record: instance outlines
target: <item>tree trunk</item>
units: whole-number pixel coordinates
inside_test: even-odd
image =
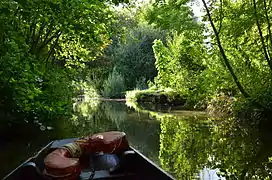
[[[45,39],[41,44],[39,48],[38,49],[38,53],[40,51],[47,45],[55,38],[58,38],[59,34],[60,32],[61,34],[60,30],[56,31],[49,39]]]
[[[266,17],[267,24],[268,36],[270,41],[270,45],[268,42],[268,47],[269,45],[272,46],[272,38],[271,25],[268,13],[267,5],[266,0],[263,0],[264,4],[264,8]],[[270,52],[268,52],[270,57],[271,60],[271,56]]]
[[[231,75],[235,83],[240,91],[244,97],[248,98],[250,97],[248,93],[245,90],[239,81],[228,59],[222,46],[221,41],[219,37],[218,32],[213,22],[210,12],[206,3],[205,0],[202,0],[204,6],[207,13],[207,15],[213,30],[216,38],[217,44],[223,59],[225,64]]]
[[[261,42],[264,55],[267,62],[269,66],[271,71],[272,71],[272,63],[271,59],[270,59],[266,48],[264,39],[261,27],[258,16],[257,11],[256,0],[253,0],[254,12],[255,17],[257,26],[258,29]]]
[[[50,50],[46,59],[46,64],[48,64],[48,61],[54,50],[58,42],[59,38],[60,37],[62,33],[60,31],[56,38],[54,44],[51,46]]]

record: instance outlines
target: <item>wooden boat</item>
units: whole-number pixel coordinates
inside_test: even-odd
[[[133,147],[129,147],[129,149],[120,153],[116,154],[102,154],[100,153],[90,154],[87,168],[83,169],[80,175],[77,179],[82,180],[148,180],[170,180],[174,179],[173,177],[160,168],[139,152],[135,149]],[[51,142],[43,148],[32,157],[27,160],[5,177],[4,176],[4,180],[38,180],[49,179],[43,175],[44,164],[44,160],[45,156],[54,150],[68,143],[73,142],[76,138],[73,139],[68,139],[58,140]]]

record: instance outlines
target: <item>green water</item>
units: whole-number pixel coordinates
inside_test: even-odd
[[[43,131],[32,128],[17,133],[16,140],[11,140],[1,145],[0,153],[0,157],[2,161],[0,177],[2,177],[18,165],[33,153],[51,140],[65,138],[78,137],[98,132],[113,130],[118,130],[126,132],[130,143],[141,152],[153,161],[171,174],[177,179],[220,179],[220,175],[231,179],[271,179],[271,167],[272,147],[270,141],[270,131],[263,130],[261,131],[253,125],[242,126],[229,119],[214,120],[205,116],[204,113],[177,111],[165,113],[149,112],[137,112],[132,108],[127,107],[124,102],[110,102],[88,101],[74,107],[79,111],[71,120],[59,120],[51,124],[41,128]]]

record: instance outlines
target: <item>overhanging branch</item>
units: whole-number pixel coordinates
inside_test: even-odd
[[[244,97],[248,98],[250,97],[248,93],[247,93],[243,87],[235,74],[233,69],[228,59],[222,46],[221,41],[218,35],[218,32],[215,26],[211,16],[210,11],[205,1],[206,0],[202,0],[204,6],[207,13],[207,15],[213,30],[216,38],[217,44],[223,59],[225,64],[231,75],[235,83],[240,91],[243,95]]]

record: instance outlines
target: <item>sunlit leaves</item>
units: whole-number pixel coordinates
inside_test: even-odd
[[[152,4],[152,6],[147,12],[146,18],[147,18],[150,24],[154,24],[157,28],[158,27],[172,31],[173,30],[174,30],[180,33],[187,30],[198,29],[199,29],[199,24],[194,20],[194,16],[192,10],[187,4],[190,1],[180,1],[170,0],[168,1],[157,1],[156,3]]]
[[[178,36],[173,36],[165,48],[157,41],[154,46],[157,61],[156,65],[159,70],[159,75],[157,78],[157,84],[166,87],[175,88],[186,94],[186,88],[190,98],[199,101],[210,98],[215,94],[228,91],[233,95],[239,95],[233,79],[234,74],[247,92],[252,96],[251,100],[258,101],[264,105],[270,104],[271,72],[269,65],[271,53],[271,23],[271,14],[269,10],[272,4],[265,1],[256,1],[256,11],[252,1],[231,1],[227,0],[219,1],[206,1],[219,36],[221,44],[234,73],[231,74],[226,67],[221,53],[218,48],[215,34],[210,31],[212,29],[207,24],[207,19],[206,15],[201,21],[195,21],[194,16],[187,1],[156,1],[148,11],[147,17],[150,23],[154,25],[171,31],[178,32]],[[204,71],[189,72],[188,70],[194,69],[195,63],[205,67]],[[179,62],[183,62],[187,60],[188,66],[180,66]],[[184,39],[180,42],[176,42],[179,37]],[[262,36],[259,34],[262,30]],[[204,33],[204,26],[206,31]]]
[[[0,1],[0,8],[1,12],[0,17],[0,65],[1,83],[0,90],[3,96],[0,100],[0,105],[6,104],[6,114],[12,113],[13,117],[17,115],[13,111],[19,112],[25,117],[32,119],[34,117],[40,121],[47,121],[71,114],[72,108],[72,97],[75,96],[75,91],[72,81],[77,80],[86,76],[83,70],[88,63],[102,54],[104,49],[111,43],[110,36],[114,29],[112,22],[114,18],[111,6],[114,4],[123,3],[127,1],[116,1],[60,0],[15,0],[11,1]]]
[[[198,89],[196,80],[199,74],[205,69],[204,63],[203,62],[206,55],[205,52],[205,47],[201,44],[196,42],[194,38],[198,36],[192,32],[191,34],[187,33],[181,34],[174,34],[173,37],[168,37],[167,44],[168,45],[164,45],[160,40],[155,41],[153,47],[156,59],[156,67],[158,71],[158,75],[155,79],[155,83],[162,88],[171,88],[179,92],[184,96],[191,94],[196,94],[192,91],[196,86]]]
[[[222,8],[213,9],[213,15],[214,21],[217,25],[218,28],[220,23],[221,25],[220,38],[227,55],[239,79],[255,100],[259,101],[263,104],[267,104],[269,100],[264,100],[268,98],[268,93],[271,86],[271,72],[264,54],[263,48],[270,49],[270,42],[268,34],[268,25],[265,19],[265,10],[263,1],[257,1],[257,18],[254,13],[255,11],[252,2],[246,1],[223,1]],[[263,37],[260,36],[257,24],[258,19],[260,27],[263,33]],[[264,48],[261,39],[264,38],[265,44]],[[265,8],[269,9],[271,5],[269,5]],[[221,3],[216,0],[217,5]],[[220,16],[223,16],[222,20],[220,20]],[[271,16],[269,12],[269,16]]]

